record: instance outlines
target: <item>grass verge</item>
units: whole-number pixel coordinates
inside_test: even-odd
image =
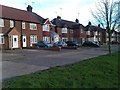
[[[22,76],[13,78],[8,80],[3,81],[3,88],[118,88],[118,56],[120,56],[120,52],[116,52],[118,53],[113,53],[111,56],[107,55],[105,55],[94,58],[79,62],[74,64],[61,67],[56,67],[48,70],[42,71],[32,74]]]

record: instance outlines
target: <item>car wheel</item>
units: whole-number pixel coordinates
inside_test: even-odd
[[[48,48],[48,46],[43,47],[46,48]]]

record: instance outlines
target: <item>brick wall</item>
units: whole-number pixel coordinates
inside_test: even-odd
[[[10,43],[7,43],[8,40],[6,40],[7,38],[5,37],[5,42],[6,43],[2,45],[4,49],[8,49],[7,48],[9,46],[10,49],[11,47],[11,38],[10,40],[12,34],[13,35],[18,34],[19,38],[18,44],[19,42],[19,49],[21,46],[21,34],[24,35],[26,35],[27,39],[27,47],[31,46],[30,45],[30,35],[37,35],[38,41],[42,40],[42,26],[39,24],[37,24],[37,30],[30,30],[29,22],[25,22],[26,27],[27,28],[23,29],[22,30],[21,21],[15,21],[15,28],[9,33],[9,37],[8,38],[9,38],[9,42]],[[2,32],[3,33],[4,33],[8,30],[10,29],[10,20],[8,19],[4,19],[4,24],[5,26],[1,28]],[[9,45],[7,47],[7,44],[9,44]]]

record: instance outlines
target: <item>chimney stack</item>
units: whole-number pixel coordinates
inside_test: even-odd
[[[98,24],[98,27],[100,27],[100,24]]]
[[[76,18],[75,22],[78,23],[79,23],[79,20]]]
[[[27,11],[32,12],[32,8],[30,4],[29,6],[28,4]]]
[[[90,21],[89,20],[88,24],[90,27],[92,25]]]

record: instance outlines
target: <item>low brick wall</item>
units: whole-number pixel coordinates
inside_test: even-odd
[[[39,48],[34,45],[32,47],[28,47],[25,49],[31,49],[44,50],[48,50],[57,51],[61,51],[61,47],[56,47],[44,48],[40,47],[42,48]]]
[[[46,50],[58,51],[61,51],[61,47],[53,47],[49,48],[43,48]]]
[[[62,49],[78,49],[78,47],[68,46],[64,46],[66,47],[62,47]]]
[[[39,48],[34,45],[32,47],[28,47],[25,49],[33,49],[42,50],[46,50],[57,51],[61,51],[61,49],[74,49],[75,50],[79,48],[77,47],[70,46],[60,47],[56,47],[44,48]]]

